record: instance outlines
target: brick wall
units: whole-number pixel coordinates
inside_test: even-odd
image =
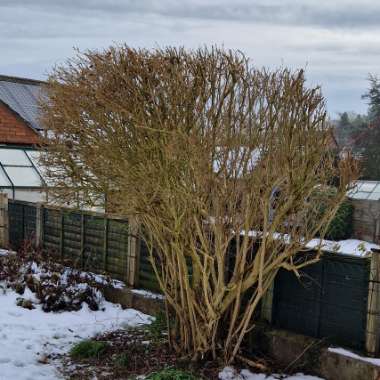
[[[15,144],[38,144],[38,134],[29,126],[15,113],[4,104],[0,103],[0,143]]]

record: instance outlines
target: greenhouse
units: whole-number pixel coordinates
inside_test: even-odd
[[[349,193],[349,197],[353,199],[363,200],[378,201],[380,200],[380,182],[378,181],[366,181],[360,180],[362,181],[357,181],[355,186]]]
[[[38,161],[40,153],[38,150],[25,148],[13,148],[5,146],[0,148],[0,190],[2,193],[6,193],[9,199],[20,200],[32,202],[41,202],[46,201],[45,181],[42,176],[39,167]]]
[[[354,237],[371,242],[380,243],[380,181],[369,181],[361,180],[356,182],[355,186],[348,194],[354,207],[353,222],[353,233]]]

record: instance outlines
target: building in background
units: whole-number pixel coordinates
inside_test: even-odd
[[[43,82],[29,79],[18,78],[0,75],[0,145],[34,146],[38,144],[40,134],[44,130],[38,120],[39,114],[39,102],[43,95],[43,90],[42,88]]]
[[[0,75],[0,192],[7,194],[9,199],[14,199],[35,202],[46,201],[45,182],[38,167],[38,146],[43,129],[38,120],[39,114],[39,101],[43,96],[42,81]]]
[[[353,237],[358,239],[365,240],[369,242],[380,243],[380,181],[357,181],[354,189],[349,192],[348,196],[351,200],[354,207],[353,222]]]

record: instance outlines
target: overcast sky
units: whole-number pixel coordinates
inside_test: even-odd
[[[46,78],[53,65],[63,63],[66,58],[74,54],[73,47],[84,49],[104,48],[113,43],[125,42],[130,45],[149,48],[168,45],[183,46],[191,48],[213,44],[222,45],[226,48],[241,49],[257,67],[264,66],[274,68],[285,65],[294,68],[305,68],[310,85],[321,84],[331,116],[346,110],[365,113],[367,106],[360,96],[366,90],[368,73],[380,74],[380,1],[374,0],[177,0],[0,0],[0,74],[20,76],[42,79]]]

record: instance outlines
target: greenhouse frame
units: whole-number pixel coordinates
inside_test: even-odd
[[[42,202],[47,201],[46,184],[44,179],[41,173],[41,169],[38,162],[41,152],[32,148],[20,147],[0,146],[0,192],[7,194],[9,199],[33,202]]]

